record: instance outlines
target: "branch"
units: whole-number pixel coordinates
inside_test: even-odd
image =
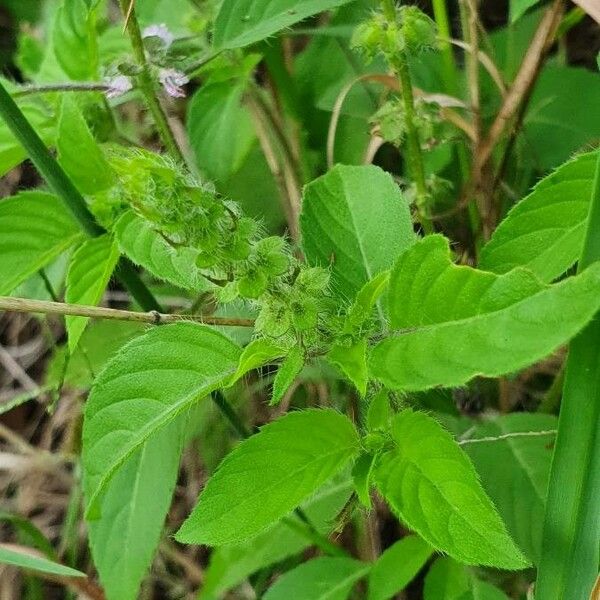
[[[157,311],[141,312],[100,307],[45,301],[0,296],[0,310],[15,312],[53,314],[57,314],[111,320],[122,320],[146,323],[157,325],[185,321],[196,321],[207,325],[220,326],[254,327],[253,319],[220,317],[202,315],[166,314]]]
[[[129,36],[135,60],[141,71],[137,79],[138,86],[151,113],[161,139],[171,156],[180,163],[186,164],[185,157],[168,122],[168,118],[155,92],[155,86],[149,64],[147,60],[142,36],[135,12],[135,0],[120,0],[121,9],[125,19],[125,28]]]
[[[25,86],[12,93],[12,98],[18,98],[30,95],[61,92],[106,92],[110,90],[111,86],[105,83],[99,82],[83,82],[71,83],[57,83],[38,85],[31,85]]]
[[[557,432],[557,430],[543,430],[541,431],[519,432],[515,432],[494,436],[469,439],[460,439],[458,442],[459,445],[502,441],[514,438],[554,436]]]

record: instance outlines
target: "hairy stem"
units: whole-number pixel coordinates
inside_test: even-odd
[[[221,326],[254,327],[253,319],[217,317],[208,315],[166,314],[157,311],[141,312],[67,303],[44,301],[0,296],[0,310],[4,311],[28,313],[55,314],[87,317],[96,319],[129,321],[147,323],[157,325],[185,321],[197,321],[208,325]]]
[[[151,113],[160,137],[170,155],[180,163],[186,164],[185,157],[177,142],[174,134],[169,124],[167,116],[155,91],[155,85],[145,51],[142,37],[134,6],[134,0],[120,0],[121,9],[126,19],[126,29],[129,36],[133,52],[134,58],[140,69],[137,79],[138,86]]]
[[[401,93],[405,115],[407,139],[407,156],[410,174],[414,180],[416,191],[416,204],[419,215],[419,220],[425,233],[433,233],[433,227],[429,219],[425,216],[428,212],[427,205],[428,194],[426,184],[424,167],[418,131],[415,126],[416,114],[411,76],[406,54],[403,50],[393,58],[392,65],[400,81]]]

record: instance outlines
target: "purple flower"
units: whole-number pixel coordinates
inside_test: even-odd
[[[112,78],[107,81],[109,88],[106,93],[107,98],[111,99],[119,97],[130,91],[133,87],[132,83],[129,77],[123,75],[119,75]]]
[[[160,39],[163,43],[165,48],[169,48],[173,42],[175,38],[173,34],[169,30],[165,24],[157,24],[146,27],[143,31],[143,38],[156,37]]]
[[[173,98],[185,97],[185,93],[182,86],[189,82],[189,78],[182,72],[171,68],[164,68],[159,70],[159,79],[167,94]]]

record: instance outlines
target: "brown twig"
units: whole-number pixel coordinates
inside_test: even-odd
[[[464,193],[468,197],[485,197],[488,201],[482,201],[480,206],[484,238],[488,238],[493,230],[496,219],[490,197],[492,190],[494,178],[490,162],[493,152],[509,124],[517,114],[531,92],[535,83],[544,59],[554,40],[561,16],[563,7],[563,0],[554,0],[543,16],[524,57],[518,72],[504,99],[501,107],[486,136],[482,138],[475,150],[471,176],[470,181]]]
[[[255,321],[251,319],[219,317],[204,315],[165,314],[157,311],[141,312],[91,306],[8,297],[0,297],[0,310],[15,312],[53,314],[69,315],[111,320],[122,320],[147,323],[157,325],[185,321],[194,321],[209,325],[220,326],[230,326],[253,327]]]

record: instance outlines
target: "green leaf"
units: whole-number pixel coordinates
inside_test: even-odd
[[[513,23],[519,19],[522,16],[530,9],[537,5],[541,0],[510,0],[509,8],[510,18],[510,22]]]
[[[343,332],[349,334],[353,333],[365,323],[368,321],[379,299],[388,286],[389,280],[389,271],[384,271],[363,285],[356,296],[354,301],[348,310],[343,328]]]
[[[276,344],[271,340],[267,338],[259,338],[250,342],[244,349],[240,357],[237,369],[230,379],[227,385],[232,385],[250,371],[270,363],[284,355],[286,351],[281,346]]]
[[[371,482],[373,467],[375,463],[376,455],[363,452],[355,462],[352,471],[353,482],[356,493],[359,500],[367,509],[371,509],[372,505],[370,494],[371,490]]]
[[[270,403],[271,406],[277,405],[283,398],[285,394],[303,368],[305,363],[305,358],[304,353],[301,347],[296,346],[291,349],[278,370],[273,383],[272,397]]]
[[[224,0],[216,18],[213,42],[217,50],[242,47],[264,39],[285,28],[314,14],[345,4],[351,0]]]
[[[566,160],[575,152],[587,147],[600,137],[600,112],[596,109],[600,102],[600,78],[597,73],[581,68],[552,66],[543,69],[533,91],[523,125],[523,133],[527,153],[533,151],[534,164],[544,169],[554,168]]]
[[[374,397],[371,400],[367,413],[367,426],[370,431],[381,429],[386,430],[389,424],[391,414],[389,394],[386,390],[382,389],[376,393]]]
[[[65,301],[72,304],[97,305],[101,300],[119,258],[119,250],[111,236],[107,234],[85,241],[73,255],[67,275],[67,284],[65,296]],[[66,323],[69,351],[73,352],[89,320],[85,317],[66,316]]]
[[[492,438],[517,432],[535,432],[556,430],[557,419],[550,415],[519,413],[501,416],[476,426],[463,447],[473,462],[484,486],[504,520],[511,535],[530,559],[537,565],[540,557],[543,519],[554,436],[511,437],[493,442],[469,442],[481,438]]]
[[[63,577],[86,577],[85,573],[79,571],[36,555],[36,551],[31,549],[9,544],[0,544],[0,563],[20,567],[22,568]]]
[[[587,219],[597,152],[581,155],[566,163],[539,182],[528,196],[516,204],[494,232],[490,241],[481,249],[480,268],[498,273],[505,273],[518,266],[522,266],[531,270],[543,280],[549,282],[562,274],[576,262],[581,252]]]
[[[552,286],[545,286],[526,270],[515,270],[500,276],[452,264],[447,240],[439,235],[428,236],[401,256],[393,270],[390,283],[389,298],[391,321],[398,334],[379,343],[372,351],[369,363],[371,374],[393,389],[423,390],[438,386],[459,386],[478,375],[493,377],[516,371],[548,355],[571,338],[589,321],[600,306],[600,266],[592,266],[582,273]]]
[[[409,535],[385,550],[373,565],[369,575],[368,600],[387,600],[393,597],[405,588],[415,577],[424,566],[433,553],[433,549],[417,535]]]
[[[50,145],[54,143],[56,135],[54,120],[47,107],[37,99],[31,98],[25,98],[16,102],[31,125],[46,144]],[[28,157],[22,145],[17,141],[5,122],[0,119],[0,178]],[[10,91],[17,91],[17,87],[0,77],[0,83]]]
[[[29,277],[51,262],[59,255],[82,238],[79,227],[60,199],[53,195],[41,192],[22,192],[16,196],[0,201],[0,295],[6,295]]]
[[[482,488],[473,465],[448,432],[436,421],[424,413],[407,409],[397,415],[392,424],[391,434],[396,448],[383,454],[375,470],[375,484],[399,518],[435,548],[466,564],[483,565],[512,570],[526,568],[529,563],[512,541],[493,504]]]
[[[269,588],[264,596],[264,600],[288,600],[292,598],[296,600],[346,600],[349,596],[355,583],[369,572],[370,565],[349,558],[337,557],[320,557],[302,564],[280,577],[273,586]]]
[[[59,154],[59,162],[78,189],[85,194],[93,194],[107,189],[113,186],[115,182],[115,177],[113,172],[91,132],[75,101],[69,94],[64,94],[58,128],[57,146]]]
[[[464,566],[449,558],[438,558],[430,569],[425,579],[424,593],[423,600],[508,600],[507,596],[499,589],[491,584],[480,580]]]
[[[108,483],[130,456],[152,437],[156,436],[177,417],[223,383],[236,368],[240,350],[223,335],[207,327],[190,323],[181,323],[153,329],[129,343],[109,363],[98,377],[86,403],[83,431],[83,463],[88,519],[100,517],[99,500]]]
[[[443,557],[436,560],[429,570],[425,578],[424,592],[423,596],[424,600],[459,600],[464,594],[469,593],[471,586],[470,575],[463,565],[448,557]]]
[[[208,290],[211,286],[195,265],[198,251],[192,248],[184,247],[175,249],[151,226],[149,222],[129,210],[120,217],[115,226],[115,234],[121,251],[136,264],[140,265],[155,277],[173,284],[181,288],[198,292]]]
[[[256,140],[254,128],[249,111],[241,102],[246,87],[244,82],[236,83],[225,81],[204,85],[194,95],[189,105],[187,117],[187,128],[191,146],[194,151],[198,166],[212,179],[222,182],[240,169]]]
[[[280,522],[252,539],[235,545],[228,545],[217,547],[211,555],[199,599],[205,600],[219,595],[238,584],[254,572],[299,553],[312,544],[306,536],[283,522]],[[333,527],[335,518],[351,496],[351,486],[347,477],[343,477],[326,484],[301,506],[310,521],[320,533],[327,534]],[[296,515],[287,518],[302,524]]]
[[[337,366],[354,385],[362,396],[365,396],[368,382],[367,361],[367,340],[364,338],[350,346],[334,345],[327,355],[327,359],[333,364]]]
[[[226,457],[201,494],[196,506],[177,534],[176,539],[183,543],[218,545],[240,541],[257,534],[296,508],[319,487],[346,465],[358,450],[358,437],[353,425],[347,417],[333,410],[309,410],[290,413],[262,428],[260,432],[244,441]]]
[[[165,518],[170,506],[179,468],[179,462],[184,440],[185,426],[188,415],[187,411],[177,417],[149,439],[127,459],[109,483],[102,499],[102,518],[87,523],[93,559],[108,600],[135,600],[138,596],[140,584],[147,571],[160,539]],[[86,487],[85,493],[88,497],[93,491]]]
[[[303,248],[309,264],[324,266],[332,265],[332,280],[334,289],[343,299],[352,300],[365,284],[386,269],[390,268],[397,256],[416,241],[412,226],[408,204],[390,175],[375,166],[346,166],[338,165],[325,175],[315,180],[305,188],[301,221]]]
[[[55,560],[58,555],[42,531],[37,527],[28,519],[15,514],[4,512],[0,512],[0,522],[8,522],[18,531],[18,538],[20,542],[28,545],[32,545],[44,554],[51,560]],[[0,414],[5,411],[1,410]]]
[[[85,0],[63,0],[56,13],[56,17],[52,33],[54,52],[61,67],[72,80],[93,80],[97,79],[98,62],[95,26],[95,11],[89,8]]]

